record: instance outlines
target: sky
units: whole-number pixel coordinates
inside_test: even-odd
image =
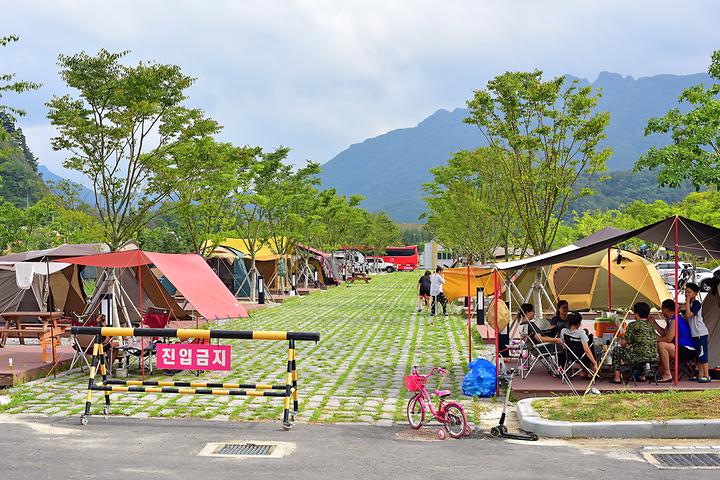
[[[2,102],[25,109],[29,114],[19,121],[33,153],[52,171],[81,182],[82,178],[62,168],[65,152],[53,152],[49,142],[55,132],[46,117],[45,103],[54,95],[69,93],[58,76],[57,55],[82,52],[95,53],[102,48],[112,51],[131,50],[126,62],[152,61],[175,64],[197,80],[190,90],[188,104],[202,109],[225,126],[218,138],[239,145],[257,145],[270,149],[283,145],[291,148],[290,161],[299,165],[308,160],[325,163],[350,145],[397,128],[413,126],[440,108],[457,109],[490,79],[506,71],[541,69],[548,75],[570,74],[593,81],[602,70],[638,77],[667,73],[686,74],[706,71],[712,50],[720,48],[720,2],[712,1],[469,0],[345,1],[338,0],[292,1],[144,1],[0,0],[0,35],[18,34],[20,41],[0,49],[0,73],[16,72],[18,78],[43,83],[41,90],[17,96],[4,96]]]

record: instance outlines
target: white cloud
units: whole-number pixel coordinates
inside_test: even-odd
[[[326,161],[350,144],[391,129],[415,124],[438,108],[460,107],[475,88],[481,88],[488,79],[506,70],[540,68],[551,74],[569,73],[593,79],[599,71],[608,70],[635,76],[665,73],[693,73],[705,70],[712,50],[720,44],[715,22],[720,8],[715,2],[679,3],[666,1],[445,1],[251,1],[129,1],[67,1],[59,2],[25,1],[2,7],[6,23],[22,36],[21,43],[0,52],[0,71],[17,71],[21,77],[44,82],[43,90],[18,100],[30,113],[26,124],[34,128],[30,145],[52,169],[62,161],[62,155],[50,150],[44,104],[51,95],[62,91],[54,61],[58,53],[93,52],[102,47],[114,50],[133,50],[132,60],[147,59],[176,64],[199,79],[191,92],[191,101],[225,124],[224,139],[240,144],[293,147],[292,160]]]

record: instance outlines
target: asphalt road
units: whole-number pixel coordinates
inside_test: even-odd
[[[643,478],[649,474],[656,479],[673,478],[718,479],[719,470],[660,470],[643,460],[637,452],[645,445],[715,445],[718,441],[667,442],[647,440],[639,441],[545,441],[526,443],[486,438],[480,432],[461,440],[435,441],[435,430],[411,431],[408,427],[398,426],[389,428],[354,425],[299,425],[291,432],[283,432],[278,423],[231,423],[225,422],[93,417],[87,426],[81,428],[77,418],[28,417],[0,415],[0,478],[5,480],[28,479],[183,479],[262,478],[322,479],[411,478],[485,478],[514,479],[539,478],[565,479],[622,478]],[[281,459],[248,459],[203,457],[197,455],[208,442],[233,442],[245,440],[290,442],[295,450]]]

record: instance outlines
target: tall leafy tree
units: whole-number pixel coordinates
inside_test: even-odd
[[[199,179],[179,184],[172,196],[176,206],[174,213],[182,226],[184,237],[194,252],[205,255],[227,236],[227,232],[234,227],[241,204],[236,199],[236,193],[243,183],[243,178],[259,149],[244,147],[237,147],[227,143],[219,143],[211,138],[206,137],[175,148],[172,154],[176,164],[184,166],[197,161],[206,166],[204,175]]]
[[[41,84],[27,81],[16,80],[16,74],[12,73],[0,73],[0,100],[6,93],[21,93],[37,89],[41,86]],[[15,121],[15,115],[20,116],[25,116],[25,111],[21,109],[4,105],[0,103],[0,113],[10,119]],[[0,38],[0,47],[4,47],[19,40],[18,35],[9,35]],[[0,140],[7,138],[7,133],[2,129],[0,129]]]
[[[58,129],[58,135],[51,140],[54,150],[70,152],[63,166],[82,173],[92,182],[95,192],[95,206],[105,230],[105,240],[113,251],[137,234],[161,210],[156,208],[184,183],[201,179],[208,166],[199,161],[177,165],[173,153],[184,145],[219,132],[220,126],[198,109],[185,106],[186,91],[195,80],[184,74],[178,66],[142,62],[134,66],[126,66],[120,62],[128,52],[112,53],[103,49],[95,56],[84,53],[59,57],[60,74],[67,86],[77,91],[76,95],[55,96],[48,104],[51,123]]]
[[[268,242],[272,234],[269,227],[269,214],[272,207],[272,196],[276,183],[282,180],[282,175],[285,170],[284,162],[290,149],[282,147],[266,153],[258,149],[249,167],[241,176],[241,182],[233,197],[239,205],[236,221],[236,231],[245,241],[251,261],[251,299],[256,299],[256,293],[258,273],[257,266],[257,254]]]
[[[433,181],[424,185],[424,189],[428,194],[425,198],[428,208],[427,223],[429,228],[444,247],[463,255],[478,258],[482,263],[491,259],[496,247],[501,245],[507,248],[515,232],[515,209],[498,207],[505,204],[507,190],[505,179],[498,173],[493,149],[481,148],[474,151],[462,151],[455,154],[446,165],[431,169]],[[518,242],[513,238],[512,243]]]
[[[603,172],[611,150],[599,146],[609,122],[609,113],[596,110],[599,94],[590,87],[580,87],[576,81],[568,82],[564,75],[543,82],[541,70],[530,72],[508,72],[489,81],[486,89],[475,91],[472,99],[468,101],[469,115],[464,122],[477,126],[493,151],[495,167],[503,177],[507,193],[507,204],[496,207],[514,209],[526,240],[535,253],[544,253],[551,248],[561,220],[573,200],[588,193],[591,180]]]
[[[674,108],[661,117],[649,119],[644,135],[661,134],[671,134],[672,144],[662,147],[651,147],[636,163],[635,170],[648,169],[659,169],[658,181],[662,185],[676,187],[688,179],[698,189],[703,185],[720,187],[720,83],[715,83],[707,87],[701,84],[685,89],[678,99],[680,106],[689,108]],[[720,81],[720,49],[712,54],[711,63],[707,73],[714,79]]]

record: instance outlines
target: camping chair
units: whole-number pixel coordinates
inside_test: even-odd
[[[678,381],[683,379],[684,377],[691,378],[696,377],[697,368],[696,359],[697,357],[695,348],[690,347],[680,346],[679,348],[678,371],[679,369]]]
[[[528,334],[521,339],[527,353],[521,351],[520,360],[521,376],[523,379],[527,378],[535,366],[539,363],[545,368],[548,373],[557,377],[559,372],[558,345],[550,343],[537,343],[533,340],[532,335]]]
[[[563,337],[563,345],[567,354],[564,369],[569,378],[573,377],[584,371],[592,376],[595,372],[589,368],[586,362],[590,362],[585,352],[583,343],[581,339],[572,335],[566,333]],[[591,338],[589,342],[593,342]]]
[[[632,364],[624,365],[620,367],[621,376],[624,380],[624,384],[627,385],[631,379],[635,387],[637,385],[637,377],[644,376],[649,383],[655,383],[656,387],[658,385],[659,369],[660,367],[658,358],[652,361],[645,361]]]
[[[74,350],[74,355],[69,369],[72,370],[77,362],[79,364],[81,371],[83,371],[82,362],[90,369],[90,364],[87,357],[91,356],[95,337],[92,335],[74,335],[72,338],[72,347]],[[73,312],[70,321],[71,326],[76,327],[88,327],[97,326],[96,314],[93,313],[84,315],[79,315]]]
[[[148,339],[133,337],[131,343],[121,348],[130,355],[138,357],[138,368],[142,368],[143,363],[152,374],[152,357],[156,355],[156,344],[160,338],[155,337]],[[148,328],[161,329],[166,327],[170,320],[170,310],[150,307],[143,317],[140,328]]]

